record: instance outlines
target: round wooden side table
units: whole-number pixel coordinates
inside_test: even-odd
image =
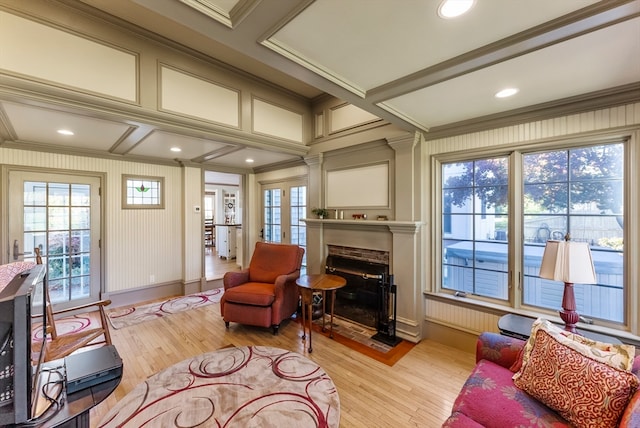
[[[302,339],[306,339],[306,327],[307,329],[305,314],[308,319],[309,339],[308,353],[312,353],[312,340],[313,296],[313,292],[322,292],[323,297],[322,314],[322,330],[325,331],[324,302],[324,298],[327,291],[331,291],[330,328],[330,338],[333,338],[333,321],[335,298],[336,290],[346,285],[346,279],[337,275],[327,274],[313,274],[309,275],[302,275],[295,281],[299,288],[302,300],[302,316],[303,332]]]

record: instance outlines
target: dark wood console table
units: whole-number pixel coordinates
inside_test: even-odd
[[[54,416],[48,418],[51,412],[56,412],[55,404],[40,417],[43,422],[39,424],[37,422],[18,425],[16,427],[63,428],[90,428],[90,410],[102,402],[117,388],[121,381],[122,375],[117,376],[119,377],[77,391],[68,395],[63,390],[59,399],[63,399],[63,404]],[[46,364],[56,364],[56,360]]]
[[[56,416],[39,426],[45,428],[51,427],[62,428],[90,428],[90,410],[106,399],[117,387],[121,381],[121,377],[83,389],[67,396],[64,404]]]
[[[532,325],[535,320],[534,318],[513,314],[508,314],[501,317],[498,322],[498,327],[502,335],[517,338],[522,340],[526,340],[529,338]],[[578,333],[587,338],[601,342],[613,344],[623,344],[620,340],[615,337],[593,332],[578,329]]]

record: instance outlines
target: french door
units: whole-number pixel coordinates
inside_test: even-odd
[[[306,224],[300,220],[306,218],[307,208],[307,188],[306,183],[300,180],[262,184],[262,237],[264,242],[289,243],[298,245],[306,249]],[[303,262],[303,269],[306,264],[306,250]]]
[[[100,270],[100,177],[83,176],[25,171],[9,171],[8,239],[9,261],[20,260],[35,260],[37,247],[40,251],[47,271],[50,296],[56,308],[63,308],[98,300],[100,295]]]

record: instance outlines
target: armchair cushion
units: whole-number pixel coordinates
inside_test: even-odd
[[[300,257],[298,251],[291,251],[291,246],[285,245],[277,245],[259,242],[256,245],[249,267],[249,280],[252,282],[275,283],[278,276],[294,273],[300,269]]]
[[[275,299],[274,288],[274,284],[270,284],[251,282],[250,282],[228,289],[225,293],[225,301],[260,306],[268,306],[272,304]]]

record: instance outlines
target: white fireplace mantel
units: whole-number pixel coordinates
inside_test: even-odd
[[[310,225],[325,224],[329,226],[343,226],[351,228],[384,228],[392,232],[403,233],[416,233],[424,223],[419,221],[405,221],[383,220],[368,220],[360,219],[356,220],[340,219],[325,219],[305,218],[307,219],[300,219]]]

